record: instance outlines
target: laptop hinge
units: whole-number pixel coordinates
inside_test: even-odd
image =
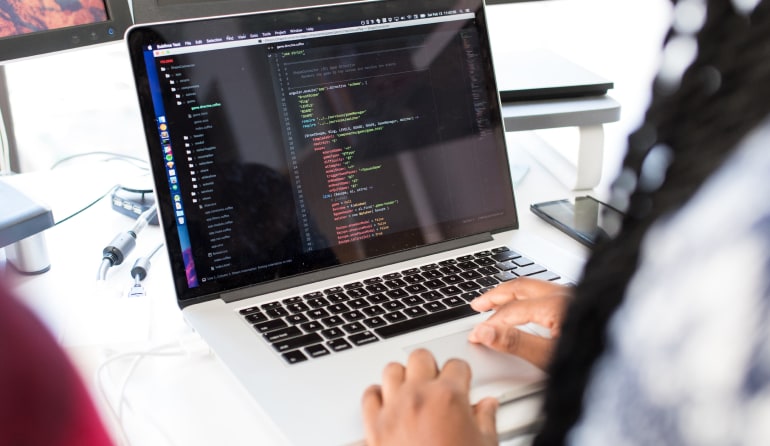
[[[409,260],[485,242],[491,241],[493,236],[489,233],[484,233],[434,244],[353,263],[347,265],[337,266],[319,271],[300,275],[282,280],[240,289],[221,294],[220,298],[228,303],[252,297],[345,275]]]

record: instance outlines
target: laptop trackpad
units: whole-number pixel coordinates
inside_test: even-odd
[[[405,347],[406,352],[410,352],[418,348],[424,348],[433,353],[440,368],[448,359],[457,358],[465,360],[471,365],[472,377],[471,402],[475,403],[480,399],[486,396],[492,396],[498,398],[501,404],[515,400],[532,394],[544,388],[546,377],[545,373],[533,365],[518,357],[498,352],[485,347],[471,343],[467,340],[469,329],[422,343]]]

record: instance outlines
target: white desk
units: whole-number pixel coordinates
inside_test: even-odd
[[[95,384],[94,373],[108,359],[127,352],[150,352],[151,348],[181,340],[188,353],[169,356],[146,356],[135,366],[136,356],[113,362],[102,371],[102,382],[113,405],[124,388],[123,422],[132,445],[157,444],[226,445],[283,444],[257,406],[223,366],[186,326],[175,303],[167,258],[163,251],[153,258],[152,267],[145,282],[147,296],[129,299],[124,296],[133,283],[129,272],[137,256],[149,253],[162,238],[158,227],[149,227],[140,233],[136,249],[124,263],[111,269],[106,283],[97,287],[96,276],[102,249],[117,233],[132,227],[132,220],[111,210],[109,200],[103,200],[86,212],[45,232],[51,260],[51,271],[38,276],[22,276],[12,272],[5,274],[14,281],[14,289],[44,320],[79,367],[114,432],[120,432]],[[115,175],[106,164],[99,177],[90,177],[88,182],[79,182],[84,170],[95,171],[92,161],[48,172],[20,175],[14,180],[20,187],[51,203],[57,221],[100,195],[114,184]],[[568,190],[535,163],[522,148],[512,143],[510,150],[512,164],[531,164],[531,170],[520,185],[517,198],[522,228],[563,246],[567,253],[582,255],[584,247],[542,221],[528,211],[528,203],[572,196]],[[521,412],[507,415],[528,417],[537,412],[535,401],[506,410]],[[124,173],[124,181],[141,172]],[[178,346],[159,353],[180,352]],[[131,376],[122,388],[127,373]]]
[[[131,220],[112,211],[106,200],[83,214],[46,232],[52,267],[48,273],[28,278],[11,273],[15,290],[42,317],[77,364],[98,400],[93,374],[105,360],[123,351],[142,351],[180,339],[187,340],[188,355],[147,357],[137,364],[125,387],[124,424],[133,445],[227,445],[282,444],[254,401],[250,399],[222,365],[199,344],[184,323],[174,301],[167,259],[162,254],[156,257],[146,282],[147,297],[129,301],[120,297],[133,283],[128,273],[134,257],[109,272],[109,287],[97,289],[95,278],[103,247],[120,231],[131,227]],[[512,14],[494,14],[490,17],[496,54],[504,54],[508,46],[515,46],[555,38],[568,39],[561,54],[577,55],[574,60],[616,82],[612,95],[623,107],[624,115],[619,123],[608,125],[605,141],[606,152],[603,182],[596,193],[601,197],[608,178],[613,178],[626,135],[641,114],[654,64],[650,63],[656,53],[666,23],[653,23],[669,10],[666,1],[637,0],[622,2],[611,0],[586,0],[582,2],[538,2],[511,5]],[[516,141],[515,134],[509,134],[511,163],[531,168],[518,189],[517,196],[521,227],[578,254],[584,249],[570,238],[539,220],[527,209],[530,203],[567,197],[574,194],[541,168]],[[31,186],[47,197],[58,220],[107,190],[115,182],[106,171],[104,177],[78,181],[78,175],[64,169],[27,178]],[[116,401],[126,373],[132,370],[132,358],[109,365],[103,379],[112,402]],[[124,141],[142,141],[133,119],[130,135],[100,131],[100,143],[121,147]],[[150,227],[141,234],[134,254],[147,253],[162,239],[158,228]],[[537,35],[527,23],[550,20],[564,34]],[[593,14],[607,26],[595,38],[587,35]],[[585,19],[590,23],[569,23],[581,8],[594,9]],[[586,40],[602,49],[570,46],[573,41],[585,44]],[[105,405],[99,402],[109,426],[114,428]],[[543,9],[536,18],[528,16],[539,3]],[[30,143],[46,144],[49,140],[44,135]],[[67,191],[72,188],[81,190],[78,200]],[[132,92],[115,91],[123,99],[132,97]],[[28,126],[39,129],[40,114]],[[35,92],[44,84],[32,78]],[[98,149],[82,143],[83,151]],[[569,39],[570,32],[585,39]],[[603,60],[608,70],[597,69]],[[619,19],[604,23],[608,15]]]

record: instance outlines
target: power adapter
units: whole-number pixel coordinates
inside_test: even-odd
[[[138,190],[120,186],[111,196],[112,209],[133,219],[137,218],[155,203],[155,199],[151,190]],[[158,219],[157,214],[149,221],[149,225],[158,225]]]

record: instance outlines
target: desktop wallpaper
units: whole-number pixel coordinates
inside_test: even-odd
[[[0,0],[0,38],[40,31],[56,29],[104,21],[108,19],[106,8],[103,0]]]

